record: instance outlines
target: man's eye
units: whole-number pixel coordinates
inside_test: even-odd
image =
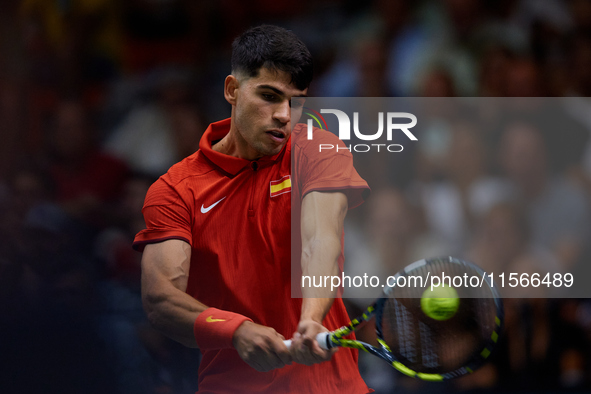
[[[274,101],[275,99],[275,95],[269,94],[264,94],[263,92],[262,96],[265,100],[270,101]]]

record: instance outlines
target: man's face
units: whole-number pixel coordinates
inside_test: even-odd
[[[284,72],[272,70],[262,67],[257,77],[249,78],[238,78],[238,86],[236,90],[233,126],[236,130],[236,134],[242,157],[251,160],[264,156],[270,156],[279,153],[288,140],[291,133],[291,118],[300,119],[304,100],[308,89],[300,90],[290,83],[291,79],[290,75]],[[292,98],[300,98],[292,102]]]

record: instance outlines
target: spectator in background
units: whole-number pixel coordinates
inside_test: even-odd
[[[414,155],[411,161],[411,166],[416,172],[410,181],[423,183],[439,179],[443,176],[447,151],[450,145],[451,133],[451,124],[450,120],[458,117],[459,106],[455,105],[456,101],[445,99],[449,97],[455,97],[456,91],[451,75],[444,68],[434,68],[425,74],[420,83],[422,89],[419,95],[430,98],[421,102],[425,105],[419,105],[417,109],[421,122],[417,126],[421,136],[417,142]]]
[[[95,245],[95,255],[104,264],[106,277],[119,282],[133,290],[139,292],[140,267],[141,257],[128,247],[137,232],[145,228],[144,218],[141,212],[146,194],[150,185],[156,180],[152,177],[139,174],[132,174],[123,186],[121,196],[112,208],[117,221],[111,226],[103,230],[97,237]]]
[[[442,166],[440,170],[441,179],[430,179],[425,182],[419,182],[413,185],[414,191],[424,207],[426,220],[430,228],[452,246],[452,251],[458,253],[466,247],[475,220],[494,204],[507,199],[510,193],[507,187],[499,180],[489,175],[487,156],[482,134],[474,123],[463,121],[450,123],[449,140],[443,154]]]
[[[63,100],[58,105],[56,110],[55,119],[48,136],[51,178],[55,185],[55,199],[57,204],[72,218],[88,226],[97,228],[103,226],[108,218],[106,204],[111,202],[118,198],[127,175],[127,168],[124,163],[101,151],[94,141],[94,130],[88,114],[84,106],[80,101],[72,100]]]
[[[509,202],[502,202],[492,206],[475,225],[475,234],[467,253],[469,259],[478,263],[481,268],[488,272],[557,272],[560,267],[555,257],[541,245],[532,244],[530,237],[531,232],[526,214],[520,206]]]
[[[575,169],[580,167],[586,145],[589,139],[589,132],[582,123],[573,118],[571,109],[565,109],[558,100],[552,100],[544,97],[549,93],[548,78],[540,64],[530,57],[516,57],[510,61],[504,90],[508,96],[514,98],[506,103],[503,107],[503,114],[509,118],[509,122],[514,118],[522,119],[532,124],[543,136],[548,146],[553,147],[547,151],[547,171],[568,175]],[[506,128],[508,122],[504,119],[500,129]]]
[[[537,63],[534,62],[533,59],[521,57],[511,61],[506,75],[504,92],[505,91],[508,97],[545,97],[547,90],[547,88],[544,82],[540,68]]]
[[[321,96],[364,97],[384,97],[395,96],[395,91],[391,89],[387,82],[387,48],[384,41],[377,32],[363,34],[351,43],[352,50],[347,51],[345,56],[337,61],[326,74],[322,76],[316,89],[317,94]]]
[[[518,200],[523,204],[527,212],[529,226],[532,230],[531,237],[533,244],[544,245],[552,251],[561,264],[562,269],[570,269],[577,263],[589,234],[591,227],[588,204],[582,192],[563,176],[550,173],[548,166],[548,148],[540,131],[531,124],[516,121],[508,124],[502,135],[499,150],[501,168],[515,190]]]
[[[502,97],[507,95],[507,87],[505,82],[507,78],[512,57],[511,52],[507,49],[500,46],[494,46],[487,49],[481,57],[480,62],[479,96],[484,97]]]
[[[117,68],[121,60],[122,40],[121,18],[119,4],[111,0],[99,0],[91,1],[75,0],[64,2],[56,2],[40,0],[21,0],[20,16],[26,29],[26,37],[33,74],[42,83],[51,84],[57,81],[68,84],[67,89],[80,90],[81,85],[87,86],[98,82],[93,88],[100,88],[101,83],[117,75]]]
[[[324,75],[320,76],[315,92],[319,95],[329,97],[334,96],[341,97],[354,96],[379,97],[412,95],[417,76],[422,70],[423,64],[431,47],[428,36],[420,24],[414,20],[413,8],[407,0],[381,0],[369,3],[367,7],[344,25],[338,36],[338,44],[344,43],[335,60]],[[370,86],[365,85],[369,79]],[[380,86],[375,85],[379,80]]]
[[[190,76],[185,73],[175,69],[165,70],[159,77],[156,89],[156,99],[133,109],[118,127],[111,133],[104,146],[107,151],[123,160],[135,171],[157,177],[165,173],[171,165],[197,150],[200,137],[203,129],[203,120],[191,103],[191,91]]]
[[[39,244],[39,239],[27,240],[24,235],[23,226],[27,215],[32,208],[51,198],[51,186],[45,173],[29,161],[26,165],[15,166],[9,169],[0,198],[0,255],[0,306],[3,316],[14,312],[15,305],[21,307],[28,302],[23,300],[24,290],[24,274],[29,269],[23,258],[25,248],[34,249]]]
[[[374,192],[372,199],[372,204],[367,207],[367,217],[364,224],[367,228],[357,227],[347,228],[345,232],[346,240],[347,267],[346,268],[347,274],[352,276],[366,272],[370,275],[374,275],[384,278],[398,271],[411,262],[425,257],[424,253],[431,255],[436,255],[445,251],[445,246],[442,247],[440,242],[436,242],[430,237],[424,237],[424,228],[421,224],[419,210],[411,205],[406,197],[401,191],[391,188],[383,188]],[[361,302],[362,307],[367,302]]]
[[[417,95],[421,87],[420,83],[424,76],[435,68],[444,68],[453,79],[456,91],[460,95],[474,95],[477,90],[476,69],[476,55],[473,44],[480,31],[486,24],[484,5],[482,1],[466,0],[461,1],[450,0],[438,2],[424,2],[416,13],[420,16],[419,21],[405,28],[393,43],[392,50],[396,42],[398,61],[394,51],[390,52],[390,61],[394,64],[406,67],[397,69],[391,68],[391,82],[394,75],[398,74],[397,85],[405,87],[403,94],[407,96]]]
[[[587,0],[571,0],[567,3],[570,8],[570,14],[574,20],[575,30],[583,34],[587,33],[591,33],[591,3]]]
[[[194,153],[198,148],[199,141],[201,137],[204,123],[203,117],[197,109],[193,106],[188,104],[183,104],[174,109],[171,115],[171,125],[174,136],[176,152],[177,157],[182,159]]]
[[[574,36],[567,47],[568,55],[568,71],[565,95],[568,96],[562,102],[565,111],[579,121],[585,126],[588,137],[587,142],[585,145],[582,159],[574,175],[579,183],[585,188],[588,196],[591,200],[591,84],[591,36],[585,33],[581,33]],[[578,2],[573,1],[573,4]]]
[[[355,92],[355,96],[364,97],[388,97],[394,95],[394,91],[391,90],[386,82],[387,77],[386,72],[387,64],[386,47],[380,39],[375,39],[366,41],[359,46],[357,59],[358,59],[359,82]]]
[[[445,69],[439,68],[434,68],[424,75],[420,83],[421,87],[420,91],[422,97],[456,97],[456,91],[454,82],[452,77]]]

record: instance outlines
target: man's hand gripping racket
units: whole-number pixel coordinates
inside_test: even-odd
[[[348,347],[362,350],[383,359],[400,372],[412,377],[428,381],[444,381],[471,373],[486,362],[498,340],[504,315],[501,298],[482,270],[473,264],[453,257],[442,257],[421,260],[409,265],[394,276],[397,286],[385,287],[381,296],[358,317],[337,330],[318,334],[316,340],[322,348]],[[477,277],[481,279],[476,287],[466,286],[447,289],[445,293],[427,293],[431,287],[430,277],[453,277]],[[354,331],[374,317],[377,337],[377,347],[361,341],[344,338]],[[439,301],[447,310],[439,314],[429,309]],[[409,285],[421,280],[426,286]],[[291,339],[284,343],[290,348]],[[439,298],[427,299],[423,296]]]

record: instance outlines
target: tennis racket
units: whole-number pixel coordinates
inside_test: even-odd
[[[472,263],[452,257],[440,257],[417,261],[390,278],[380,297],[359,316],[348,324],[334,331],[318,334],[316,339],[322,348],[346,347],[362,350],[384,360],[397,370],[406,375],[427,381],[444,381],[471,373],[486,362],[498,340],[504,313],[501,299],[496,289],[490,283],[484,271]],[[421,298],[426,289],[430,287],[434,276],[441,278],[446,276],[452,278],[474,278],[464,286],[457,286],[451,283],[458,295],[459,303],[456,313],[446,320],[438,320],[428,316],[421,308]],[[361,341],[344,338],[354,331],[374,317],[377,337],[377,347]],[[422,280],[423,286],[415,286]],[[291,339],[285,345],[291,346]]]

